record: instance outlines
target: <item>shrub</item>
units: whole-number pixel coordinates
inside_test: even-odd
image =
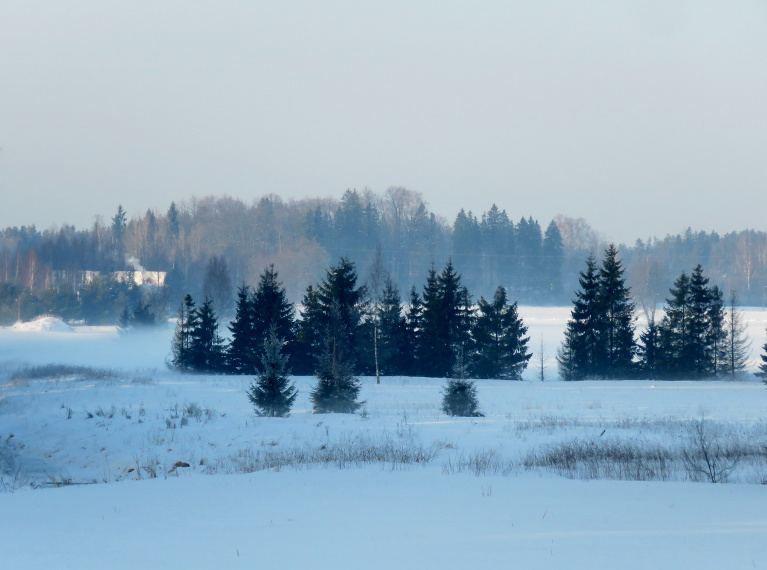
[[[479,417],[484,416],[479,410],[475,383],[466,379],[459,378],[457,379],[449,379],[443,393],[442,409],[448,416],[471,417]]]

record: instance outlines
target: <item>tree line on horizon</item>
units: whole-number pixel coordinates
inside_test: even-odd
[[[442,267],[450,258],[466,285],[476,294],[490,299],[499,283],[521,304],[566,304],[577,288],[582,258],[607,246],[602,238],[585,220],[560,215],[544,225],[527,215],[514,222],[505,210],[494,204],[480,215],[463,208],[451,223],[430,212],[419,192],[393,186],[380,195],[368,190],[347,190],[340,199],[322,198],[284,201],[277,195],[265,195],[250,205],[230,197],[207,197],[171,204],[165,213],[151,210],[130,219],[121,205],[108,221],[99,218],[87,230],[66,226],[39,231],[33,226],[0,230],[0,323],[6,324],[48,313],[93,324],[115,323],[127,306],[133,313],[140,303],[151,304],[159,321],[170,314],[187,291],[197,298],[205,297],[205,280],[212,260],[226,267],[230,284],[256,281],[262,268],[272,263],[279,266],[289,299],[299,302],[305,283],[320,280],[327,265],[343,256],[354,262],[362,275],[368,272],[378,252],[393,281],[402,292],[421,285],[431,264]],[[738,291],[744,304],[763,305],[767,297],[767,233],[749,230],[722,235],[688,230],[684,234],[641,240],[620,247],[636,303],[649,318],[665,295],[667,285],[683,270],[699,263],[707,267],[711,279],[725,289]],[[138,263],[150,270],[168,273],[162,292],[127,286],[112,277],[113,272],[132,270]],[[227,313],[225,294],[216,309]],[[85,271],[101,272],[96,278],[84,279]],[[229,303],[233,304],[234,286],[230,286]]]

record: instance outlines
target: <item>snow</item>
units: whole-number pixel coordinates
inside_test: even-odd
[[[492,568],[764,568],[766,527],[764,489],[756,486],[719,486],[702,484],[583,482],[524,475],[517,477],[442,476],[427,470],[389,471],[372,469],[265,472],[247,475],[156,480],[13,494],[2,497],[3,525],[3,560],[6,568]]]
[[[19,321],[13,325],[13,329],[17,331],[32,332],[42,332],[46,331],[63,332],[71,332],[72,328],[59,318],[50,316],[41,316],[31,321],[25,322]]]
[[[523,382],[477,381],[483,418],[449,418],[439,410],[443,380],[422,378],[362,378],[364,413],[353,415],[312,415],[309,397],[314,378],[296,377],[299,395],[289,419],[255,418],[245,393],[251,377],[180,375],[165,369],[172,329],[122,336],[112,327],[75,327],[67,333],[44,329],[33,335],[14,328],[0,330],[0,474],[0,550],[3,568],[101,568],[170,567],[193,568],[326,568],[349,567],[459,568],[474,567],[571,568],[767,568],[767,497],[760,482],[767,477],[767,464],[741,465],[729,485],[697,484],[680,472],[668,481],[571,480],[544,469],[526,469],[522,463],[527,454],[568,440],[654,442],[671,447],[684,443],[689,422],[704,417],[742,440],[767,441],[767,390],[754,376],[740,381],[684,382],[618,381],[564,383],[556,379],[554,358],[570,309],[521,307],[535,355]],[[430,450],[435,457],[424,464],[365,463],[284,465],[250,473],[245,468],[269,457],[286,459],[296,452],[385,446]],[[86,375],[11,381],[11,372],[25,366],[47,363],[78,364],[118,370],[117,380]],[[753,366],[763,343],[766,312],[751,308],[743,314],[753,340]],[[502,467],[478,476],[456,468],[462,460],[485,454]],[[547,356],[546,382],[538,382],[537,355],[542,338]]]

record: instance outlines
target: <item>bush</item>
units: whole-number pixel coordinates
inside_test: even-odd
[[[722,441],[720,431],[714,425],[702,419],[693,423],[687,447],[682,450],[682,459],[686,470],[691,479],[695,481],[704,480],[713,483],[722,483],[727,481],[729,475],[736,466],[743,455],[742,451],[738,453],[733,453],[731,446]]]

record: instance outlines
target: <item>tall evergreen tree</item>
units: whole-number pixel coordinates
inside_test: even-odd
[[[597,302],[600,313],[598,331],[600,339],[600,350],[596,352],[597,374],[603,378],[626,378],[632,376],[633,360],[636,349],[634,338],[634,320],[635,306],[631,299],[629,289],[625,283],[621,261],[617,259],[618,251],[612,243],[606,251],[602,266],[599,271],[599,288]]]
[[[383,374],[390,375],[403,375],[408,373],[406,366],[406,354],[410,349],[407,344],[406,337],[406,324],[399,292],[395,285],[388,276],[385,281],[381,301],[381,306],[379,324],[380,337],[378,350],[380,365]]]
[[[300,319],[297,324],[296,350],[294,352],[293,367],[297,374],[304,375],[312,374],[315,372],[319,357],[322,351],[323,343],[323,331],[325,327],[323,315],[323,308],[319,299],[319,293],[313,286],[309,285],[301,303]]]
[[[589,255],[586,261],[586,268],[580,275],[579,281],[580,289],[576,293],[570,318],[567,323],[565,333],[565,340],[557,355],[557,359],[561,377],[565,380],[582,380],[599,376],[598,361],[602,348],[599,332],[602,328],[601,320],[602,316],[599,300],[599,293],[600,285],[597,265],[593,255]]]
[[[168,234],[172,239],[176,239],[180,236],[180,231],[179,214],[178,209],[175,204],[176,203],[172,201],[167,212]]]
[[[495,378],[521,380],[521,373],[525,370],[532,355],[526,350],[530,338],[526,336],[527,330],[517,312],[517,304],[508,304],[505,287],[498,286],[491,303],[481,297],[479,303],[479,313],[474,328],[474,357],[471,369],[473,377],[484,378]]]
[[[261,363],[261,371],[257,382],[250,385],[248,396],[258,415],[272,417],[287,417],[298,394],[295,384],[289,382],[287,369],[288,359],[287,355],[280,353],[284,343],[277,335],[277,329],[276,324],[272,324],[269,331],[268,338],[264,340],[264,348]]]
[[[712,301],[712,293],[708,286],[709,279],[703,275],[702,265],[698,264],[690,275],[689,302],[690,320],[689,318],[687,352],[685,356],[689,365],[690,375],[695,378],[703,377],[716,374],[712,369],[714,356],[711,344],[711,340],[713,333],[710,329],[709,313]]]
[[[418,350],[419,362],[419,375],[438,377],[444,376],[449,369],[446,365],[450,358],[450,348],[445,336],[442,314],[442,305],[439,284],[435,267],[432,265],[429,270],[421,299],[421,307]]]
[[[658,371],[662,377],[697,379],[716,375],[722,365],[725,334],[723,327],[724,323],[724,312],[721,291],[716,287],[708,288],[708,279],[703,275],[702,265],[697,265],[689,278],[683,271],[671,290],[671,297],[666,300],[666,311],[659,327],[659,346]]]
[[[402,374],[414,376],[418,375],[422,373],[421,362],[421,348],[422,320],[423,306],[422,301],[414,285],[410,291],[410,297],[409,304],[406,310],[403,335],[403,351],[399,360],[400,369]]]
[[[195,371],[200,372],[219,373],[224,370],[224,359],[223,342],[218,333],[218,319],[211,299],[206,298],[203,303],[196,311],[198,322],[196,327],[191,331],[190,354],[191,368]]]
[[[734,377],[745,370],[750,349],[751,343],[746,334],[746,327],[742,320],[742,314],[738,309],[738,301],[736,291],[731,291],[729,301],[729,310],[726,316],[725,333],[726,331],[725,348],[725,360],[723,370],[725,374]]]
[[[260,277],[259,282],[251,298],[253,339],[256,346],[255,355],[259,362],[263,353],[264,342],[270,337],[270,329],[274,326],[278,337],[289,347],[294,346],[295,334],[294,307],[289,301],[284,287],[279,280],[278,273],[272,264],[265,268]]]
[[[331,308],[337,302],[339,315],[343,326],[344,342],[350,357],[355,362],[362,359],[360,352],[362,337],[361,333],[362,319],[366,309],[365,302],[366,288],[363,286],[357,287],[357,279],[356,264],[343,256],[337,265],[328,269],[325,277],[317,288],[318,299],[321,309],[321,325],[326,329],[332,319]]]
[[[516,252],[521,280],[521,289],[520,294],[530,301],[534,300],[544,287],[545,278],[543,265],[541,261],[543,236],[539,222],[531,217],[527,219],[523,217],[517,225],[516,232]]]
[[[112,218],[112,232],[113,242],[119,247],[121,247],[123,237],[127,228],[127,215],[121,204],[120,204],[115,215]]]
[[[553,219],[548,226],[545,232],[542,244],[543,265],[544,287],[546,295],[553,295],[556,300],[562,293],[562,271],[564,260],[564,250],[563,239],[556,223]]]
[[[470,210],[467,214],[462,208],[457,216],[453,226],[453,253],[456,265],[463,274],[471,275],[471,284],[475,289],[478,284],[481,274],[482,249],[483,243],[479,221]]]
[[[182,371],[191,371],[193,368],[192,355],[192,335],[199,325],[199,321],[194,301],[191,295],[187,294],[184,298],[179,308],[177,322],[172,344],[172,349],[171,366],[176,369]]]
[[[301,318],[297,326],[296,348],[292,355],[295,368],[300,375],[314,373],[324,350],[324,336],[331,319],[331,307],[337,304],[340,319],[343,325],[344,347],[351,361],[356,365],[358,359],[363,360],[363,316],[366,312],[365,293],[365,286],[357,287],[357,277],[355,264],[346,258],[341,258],[339,264],[326,270],[326,276],[316,289],[310,285],[303,299],[301,309]]]
[[[231,372],[238,374],[251,374],[255,372],[255,345],[253,305],[251,299],[250,287],[244,283],[238,288],[235,306],[235,316],[228,327],[231,334],[231,340],[227,349],[227,357],[228,367]]]
[[[709,370],[709,375],[715,376],[721,373],[727,373],[727,331],[725,330],[726,318],[726,313],[724,307],[723,294],[718,286],[714,286],[710,289],[708,306],[706,310],[706,314],[708,330],[706,338],[708,346]]]
[[[685,359],[688,353],[690,317],[689,296],[690,280],[686,273],[682,272],[670,290],[671,297],[666,299],[666,307],[664,316],[659,326],[659,352],[657,360],[657,368],[662,377],[680,377],[685,375],[689,370]]]
[[[759,372],[758,375],[762,377],[763,382],[767,383],[767,341],[762,347],[762,352],[760,356]]]
[[[483,269],[482,290],[487,290],[493,284],[502,283],[510,286],[514,277],[517,273],[514,257],[514,225],[510,220],[505,210],[500,210],[495,203],[491,208],[483,214],[480,226],[482,239]]]
[[[471,304],[468,292],[461,284],[461,277],[454,269],[452,261],[448,261],[444,269],[437,275],[433,266],[430,270],[423,296],[423,304],[420,354],[423,367],[422,374],[434,377],[445,377],[451,371],[458,350],[468,350],[472,320]]]
[[[338,255],[343,256],[348,260],[353,256],[356,260],[360,259],[360,250],[364,247],[363,243],[365,239],[364,224],[364,211],[358,191],[349,189],[343,194],[335,215],[335,224],[336,246],[334,250]]]
[[[658,325],[652,317],[646,329],[641,333],[637,351],[639,358],[638,366],[641,372],[649,379],[654,379],[658,378],[658,362],[660,346],[660,338]]]

